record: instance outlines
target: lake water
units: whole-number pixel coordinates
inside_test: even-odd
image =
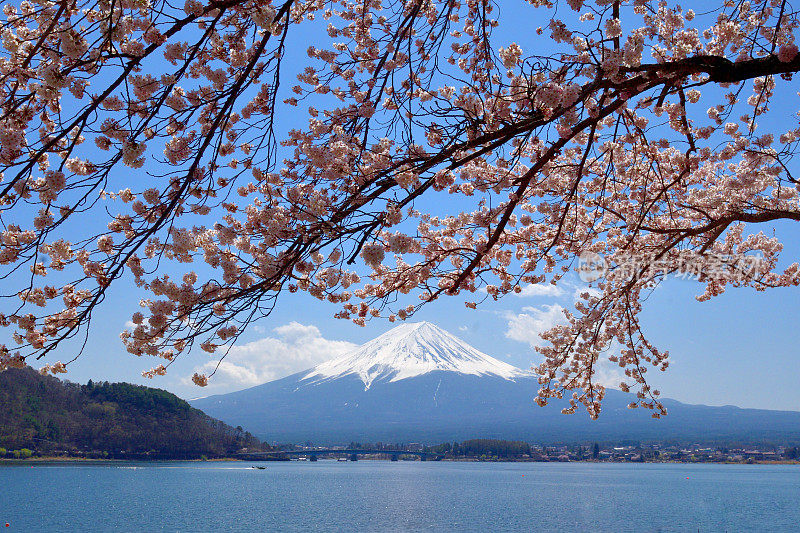
[[[343,531],[742,531],[746,530],[797,531],[800,526],[800,467],[792,465],[746,465],[400,462],[376,461],[340,462],[322,460],[317,462],[265,463],[161,463],[20,465],[0,467],[0,531]],[[252,469],[253,464],[265,464],[265,470]]]

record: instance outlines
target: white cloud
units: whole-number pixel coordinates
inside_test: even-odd
[[[592,369],[594,369],[593,381],[606,387],[618,389],[621,382],[625,381],[626,377],[622,368],[616,363],[611,362],[607,357],[600,356]]]
[[[602,291],[598,290],[597,288],[593,288],[588,286],[577,286],[574,290],[573,297],[574,301],[578,301],[583,299],[581,295],[584,293],[588,293],[590,296],[599,297],[602,295]]]
[[[563,312],[564,308],[556,303],[552,305],[545,305],[540,308],[532,307],[523,307],[522,313],[517,314],[510,312],[506,313],[507,326],[506,337],[515,340],[527,343],[534,347],[544,343],[541,337],[542,333],[557,325],[567,323]]]
[[[502,315],[507,321],[506,337],[517,341],[526,343],[533,347],[545,344],[541,334],[557,325],[568,324],[563,312],[564,308],[557,304],[538,307],[523,307],[521,314],[507,311]],[[620,382],[625,381],[624,371],[617,364],[610,361],[607,356],[620,352],[622,348],[619,343],[614,342],[598,359],[594,366],[593,381],[604,386],[618,389]],[[588,292],[593,295],[600,295],[598,290],[584,286],[575,288],[575,297],[578,298],[581,292]],[[537,366],[536,362],[532,361],[531,366]]]
[[[542,296],[559,297],[563,295],[564,291],[556,285],[548,283],[540,283],[538,284],[529,284],[523,287],[519,293],[514,293],[519,297],[535,297]]]
[[[557,304],[552,305],[545,305],[540,308],[532,307],[522,307],[523,312],[518,314],[507,311],[504,316],[508,322],[507,337],[516,341],[524,342],[533,347],[540,346],[546,342],[542,339],[541,334],[554,326],[568,323],[564,315],[564,308]],[[611,348],[605,351],[605,356],[601,354],[594,366],[594,372],[593,381],[603,386],[618,389],[620,382],[625,381],[625,374],[618,364],[610,362],[607,356],[620,351],[621,347],[618,343],[614,343]],[[530,366],[536,366],[536,362],[532,361]],[[585,292],[587,288],[581,288],[580,292]]]
[[[275,337],[267,337],[241,345],[234,346],[220,364],[204,392],[215,393],[231,391],[253,386],[286,376],[312,367],[322,362],[340,356],[358,345],[345,341],[330,340],[323,337],[316,326],[292,322],[273,329]],[[217,361],[210,361],[194,370],[201,373],[211,374],[217,366]]]
[[[464,332],[466,332],[470,329],[467,326],[463,325],[458,327],[459,331]]]

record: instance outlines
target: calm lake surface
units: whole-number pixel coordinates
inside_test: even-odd
[[[200,463],[50,464],[0,467],[0,531],[13,531],[387,531],[797,531],[800,527],[800,467],[792,465],[743,465],[401,462],[368,461],[350,462],[320,461],[282,463]],[[265,470],[252,469],[253,464],[265,464]]]

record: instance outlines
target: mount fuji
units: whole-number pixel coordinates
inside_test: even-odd
[[[233,426],[239,425],[270,442],[313,442],[317,444],[339,444],[354,441],[410,442],[435,443],[481,437],[525,440],[546,443],[556,442],[644,440],[710,442],[731,440],[788,442],[800,440],[800,412],[776,411],[690,405],[671,400],[663,401],[670,415],[656,421],[641,409],[627,409],[633,396],[608,388],[600,419],[592,422],[585,414],[562,415],[557,404],[540,409],[533,401],[539,386],[535,375],[484,354],[432,323],[404,323],[346,354],[305,371],[241,391],[192,400],[192,405]]]
[[[317,384],[351,375],[358,376],[365,385],[365,392],[375,382],[389,381],[394,382],[419,376],[432,372],[453,372],[464,375],[493,376],[512,381],[516,378],[531,375],[515,367],[484,354],[438,327],[428,322],[403,324],[370,341],[342,357],[325,362],[312,369],[301,379],[310,384]]]

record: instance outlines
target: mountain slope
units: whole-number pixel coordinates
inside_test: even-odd
[[[113,457],[146,456],[156,458],[188,458],[229,455],[244,447],[261,447],[260,443],[248,433],[244,433],[208,416],[171,393],[158,389],[124,383],[102,383],[82,385],[61,381],[51,376],[43,376],[30,368],[0,371],[0,447],[10,449],[28,448],[41,453],[56,452],[105,452]]]
[[[644,409],[627,409],[631,395],[608,389],[599,421],[591,421],[585,413],[563,416],[557,403],[541,409],[532,402],[539,387],[535,376],[482,354],[435,326],[423,323],[400,326],[342,357],[297,374],[242,391],[195,400],[192,404],[231,424],[240,425],[269,441],[329,444],[366,441],[434,443],[480,437],[546,442],[646,440],[707,442],[740,441],[800,442],[800,413],[689,405],[665,399],[670,415],[654,421]]]
[[[303,384],[302,373],[239,392],[196,400],[192,404],[231,424],[241,425],[265,440],[281,442],[311,441],[322,444],[346,443],[352,441],[415,442],[434,443],[480,437],[549,443],[553,442],[641,440],[715,442],[731,441],[754,442],[800,442],[800,413],[749,409],[689,405],[666,399],[669,416],[654,421],[644,409],[628,410],[629,396],[616,390],[608,390],[600,420],[592,421],[583,413],[563,416],[556,404],[541,409],[532,402],[538,385],[533,377],[510,381],[499,378],[462,375],[440,371],[397,382],[376,384],[366,391],[361,380],[353,375],[309,387]]]

